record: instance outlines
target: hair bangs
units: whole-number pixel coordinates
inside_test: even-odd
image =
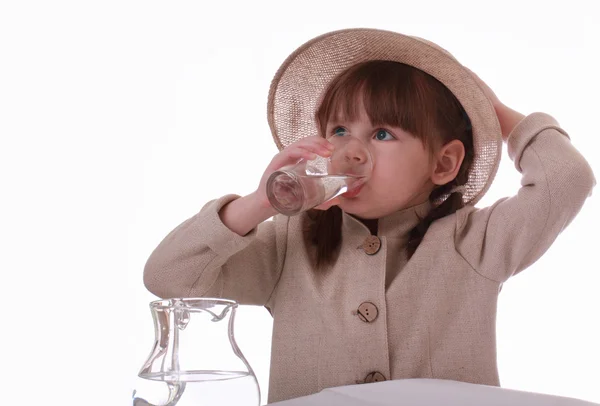
[[[432,129],[423,126],[431,121],[426,106],[431,105],[431,101],[427,102],[426,97],[425,81],[420,78],[417,70],[406,65],[388,61],[371,61],[367,64],[359,64],[352,67],[334,81],[325,93],[320,108],[316,113],[316,118],[323,135],[328,121],[357,121],[362,106],[373,126],[391,126],[400,128],[425,142],[427,141],[426,136]]]

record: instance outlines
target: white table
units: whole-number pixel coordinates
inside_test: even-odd
[[[427,379],[406,379],[368,384],[345,386],[326,389],[316,394],[286,401],[269,404],[271,406],[600,406],[600,404],[569,398],[507,389],[490,386],[478,385],[454,381]]]

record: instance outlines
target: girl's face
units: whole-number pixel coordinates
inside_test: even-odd
[[[347,195],[340,198],[339,207],[346,212],[364,219],[374,219],[386,216],[392,213],[427,201],[434,186],[431,177],[435,167],[432,156],[422,141],[397,127],[385,126],[373,126],[365,111],[364,106],[360,106],[357,121],[328,121],[326,129],[326,137],[345,136],[359,137],[368,144],[373,160],[373,171],[370,179],[355,196]]]

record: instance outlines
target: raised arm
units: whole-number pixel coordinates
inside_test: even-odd
[[[457,249],[476,271],[488,278],[502,282],[535,262],[549,247],[560,233],[574,218],[591,192],[596,182],[589,164],[571,143],[567,134],[551,116],[543,113],[533,113],[520,121],[508,136],[508,152],[516,167],[522,174],[521,187],[517,195],[500,201],[490,207],[479,210],[471,207],[458,211],[455,241]]]
[[[279,215],[272,221],[264,221],[277,213],[269,203],[266,193],[266,184],[269,177],[275,170],[295,162],[302,158],[312,159],[316,155],[329,156],[333,146],[322,137],[313,136],[303,138],[276,154],[264,172],[256,191],[245,197],[230,195],[209,203],[196,215],[184,222],[167,235],[150,256],[144,269],[144,282],[149,291],[161,297],[173,297],[212,296],[229,298],[244,304],[265,305],[277,284],[286,254],[289,218]]]

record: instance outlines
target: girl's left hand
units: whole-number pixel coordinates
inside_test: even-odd
[[[480,86],[484,93],[492,103],[499,121],[501,128],[503,141],[506,141],[509,135],[515,127],[525,116],[522,114],[510,108],[502,103],[490,87],[472,71],[465,67],[473,76],[476,81]]]

